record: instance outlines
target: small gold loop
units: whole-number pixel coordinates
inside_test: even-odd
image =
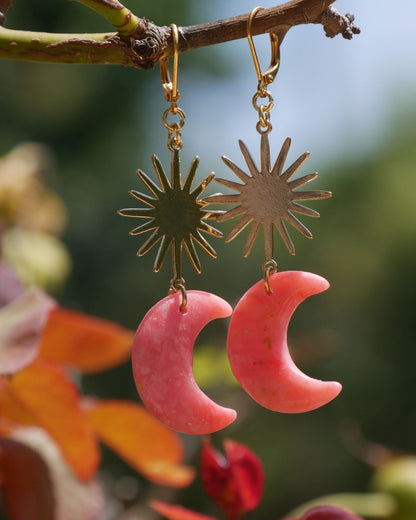
[[[271,60],[269,68],[263,73],[262,73],[252,37],[252,23],[257,13],[265,8],[257,6],[249,14],[247,22],[247,36],[259,84],[259,90],[261,90],[273,82],[277,74],[279,68],[280,62],[279,39],[276,33],[269,33],[271,45]]]
[[[252,99],[252,104],[255,110],[260,111],[264,113],[269,113],[273,107],[274,106],[272,94],[267,90],[262,90],[264,91],[257,91],[254,95]],[[267,97],[268,103],[267,105],[261,104],[257,104],[258,99],[263,99]]]
[[[181,277],[176,277],[170,281],[170,285],[169,294],[172,294],[179,291],[181,292],[182,300],[180,307],[180,312],[184,312],[186,311],[187,303],[187,295],[185,285],[185,280]]]
[[[266,260],[263,265],[263,277],[265,289],[267,294],[272,294],[269,283],[269,276],[274,273],[277,272],[278,268],[277,263],[274,259],[269,259],[271,260]]]
[[[266,135],[270,133],[272,129],[272,125],[271,125],[270,121],[266,120],[263,122],[266,124],[261,124],[263,123],[259,120],[256,125],[256,129],[260,135],[261,134]]]
[[[181,108],[177,107],[177,104],[172,104],[172,106],[165,110],[162,117],[162,121],[164,125],[168,130],[168,140],[167,144],[170,151],[178,151],[182,149],[183,145],[182,143],[181,130],[184,125],[185,121],[185,114]],[[173,117],[174,116],[179,116],[179,121],[175,121],[169,122],[168,117],[171,113]]]
[[[178,82],[178,67],[179,45],[179,33],[176,24],[171,24],[170,26],[172,31],[173,49],[172,81],[170,76],[168,63],[169,57],[164,57],[160,59],[160,70],[162,86],[164,92],[165,98],[168,102],[175,103],[179,100],[180,96],[177,88]]]
[[[173,107],[170,107],[164,111],[162,118],[163,123],[165,127],[169,130],[175,131],[179,130],[184,126],[185,118],[185,114],[182,109],[176,106],[176,111],[171,108]],[[178,115],[180,119],[176,122],[169,123],[168,118],[170,114],[174,115]]]

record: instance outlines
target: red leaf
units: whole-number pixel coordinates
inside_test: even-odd
[[[32,289],[27,291],[7,305],[1,308],[0,313],[0,374],[13,374],[21,370],[30,364],[37,356],[40,344],[41,335],[51,309],[55,306],[55,301],[39,289]]]
[[[67,309],[59,308],[51,312],[42,337],[41,349],[39,354],[41,358],[74,368],[84,373],[92,373],[104,370],[117,365],[125,361],[129,358],[134,337],[134,333],[112,322]]]
[[[173,505],[162,502],[156,500],[152,500],[149,504],[151,508],[170,520],[216,520],[215,518],[204,515],[183,507],[179,505]]]
[[[203,443],[201,454],[201,477],[204,488],[208,495],[224,512],[228,520],[239,520],[247,512],[256,508],[260,502],[264,489],[264,473],[260,459],[244,445],[227,439],[224,443],[225,451],[225,457],[211,446],[209,440]]]
[[[102,442],[112,449],[129,464],[152,482],[161,485],[176,487],[184,487],[189,485],[195,477],[193,468],[182,465],[184,457],[184,451],[181,439],[177,434],[163,425],[152,416],[141,405],[125,401],[109,400],[105,401],[89,400],[85,405],[93,428]]]
[[[80,482],[74,474],[63,458],[59,448],[50,436],[43,429],[36,427],[27,427],[14,430],[11,437],[0,441],[3,455],[0,465],[4,478],[3,489],[6,507],[10,520],[97,520],[104,504],[104,499],[101,487],[95,479],[85,482]]]
[[[10,380],[2,380],[0,387],[0,412],[1,424],[8,421],[23,426],[36,425],[45,429],[55,440],[59,445],[64,456],[72,467],[74,471],[81,480],[87,480],[93,476],[98,466],[100,455],[95,437],[90,427],[87,416],[80,406],[78,390],[62,369],[55,365],[40,361],[36,362],[18,373]]]
[[[54,520],[55,501],[50,476],[46,464],[35,451],[21,443],[10,439],[1,439],[1,445],[2,451],[1,466],[3,477],[3,489],[5,506],[7,513],[11,520],[25,519],[38,520]]]

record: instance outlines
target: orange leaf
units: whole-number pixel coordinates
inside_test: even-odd
[[[50,313],[42,338],[40,358],[76,368],[84,373],[94,373],[118,365],[129,358],[133,341],[134,333],[112,322],[94,317],[78,312],[62,308],[58,308]]]
[[[157,484],[175,487],[184,487],[190,484],[194,477],[194,469],[182,465],[184,456],[182,442],[177,434],[160,423],[155,419],[140,405],[123,401],[110,400],[104,401],[96,401],[92,400],[87,403],[88,412],[92,426],[104,444],[110,447],[124,460],[148,479]]]
[[[0,388],[0,411],[1,423],[10,421],[22,425],[36,425],[45,429],[59,445],[65,458],[72,467],[77,476],[82,480],[86,480],[92,477],[96,470],[99,462],[99,450],[85,413],[80,406],[78,391],[73,383],[61,368],[50,363],[38,361],[16,374],[11,380],[2,380]]]
[[[174,505],[168,504],[164,502],[156,500],[152,500],[149,504],[151,508],[170,520],[216,520],[215,518],[204,515],[183,507],[179,505]]]

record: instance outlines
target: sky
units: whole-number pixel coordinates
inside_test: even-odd
[[[373,153],[392,132],[396,131],[395,122],[403,112],[416,109],[416,44],[413,36],[416,7],[414,0],[402,0],[394,11],[388,1],[337,0],[334,5],[341,14],[353,12],[361,33],[349,41],[339,35],[332,39],[326,37],[321,25],[304,25],[292,28],[288,33],[281,47],[281,65],[275,81],[269,88],[275,100],[275,106],[270,114],[273,127],[270,137],[276,156],[285,137],[292,137],[292,152],[294,158],[307,150],[311,152],[312,169],[315,163],[330,162],[338,157],[367,155]],[[219,45],[215,55],[220,67],[232,70],[228,74],[213,76],[203,71],[203,66],[196,72],[179,73],[180,103],[188,117],[183,136],[186,143],[203,160],[212,164],[215,155],[214,168],[221,164],[219,157],[224,154],[234,160],[240,157],[237,141],[241,138],[255,154],[259,141],[255,126],[257,117],[250,101],[257,88],[257,79],[247,40],[240,40]],[[205,3],[195,2],[195,24],[249,12],[255,5],[247,0],[213,0]],[[254,38],[260,62],[267,65],[270,60],[270,44],[266,34]],[[197,53],[202,65],[205,58],[204,49],[190,51]],[[271,0],[264,0],[262,6],[266,8],[277,4]],[[187,58],[181,54],[180,61]]]

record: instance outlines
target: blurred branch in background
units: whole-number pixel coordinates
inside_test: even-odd
[[[136,16],[116,0],[77,0],[105,18],[117,29],[117,33],[61,34],[13,30],[0,27],[0,58],[55,63],[112,64],[130,66],[143,69],[152,68],[164,56],[170,55],[171,30],[164,26],[160,27],[145,19]],[[297,25],[311,23],[322,24],[327,35],[331,37],[341,33],[344,38],[351,39],[353,34],[357,34],[361,31],[354,23],[354,16],[350,13],[345,16],[340,15],[331,5],[335,0],[295,0],[269,9],[263,9],[256,17],[251,31],[254,35],[272,31],[277,32],[280,42],[290,28]],[[180,33],[179,48],[180,52],[246,37],[247,14],[219,21],[181,28]]]

